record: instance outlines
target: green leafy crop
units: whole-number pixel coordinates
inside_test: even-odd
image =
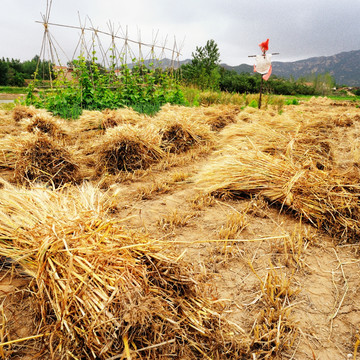
[[[25,105],[32,105],[46,109],[54,114],[64,118],[77,118],[85,110],[94,110],[113,109],[127,106],[134,108],[134,110],[151,114],[155,113],[166,103],[185,105],[185,100],[177,80],[171,71],[144,65],[144,61],[133,61],[132,66],[124,65],[117,69],[112,65],[109,70],[98,64],[94,51],[91,62],[82,56],[68,64],[72,75],[65,74],[63,70],[58,71],[52,87],[41,91],[36,94],[37,81],[32,82],[29,86],[25,101]]]

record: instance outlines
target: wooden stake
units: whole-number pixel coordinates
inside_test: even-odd
[[[262,94],[263,82],[263,77],[261,76],[260,91],[259,96],[258,109],[262,108],[261,107]]]

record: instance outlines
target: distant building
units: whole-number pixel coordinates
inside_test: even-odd
[[[57,76],[55,77],[59,79],[63,78],[65,80],[70,80],[68,81],[74,80],[73,75],[73,68],[71,67],[63,66],[59,66],[55,65],[53,68],[54,74]]]

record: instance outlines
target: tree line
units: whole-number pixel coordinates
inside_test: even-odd
[[[53,65],[48,61],[42,61],[37,54],[32,60],[22,62],[18,59],[14,59],[4,58],[0,59],[0,86],[16,86],[21,87],[27,85],[25,80],[34,78],[36,71],[38,72],[42,79],[46,80],[50,80],[50,75],[53,71]]]

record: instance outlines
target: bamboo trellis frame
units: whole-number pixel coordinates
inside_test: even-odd
[[[68,25],[50,22],[50,15],[53,0],[47,0],[46,12],[42,17],[42,21],[35,21],[44,25],[44,31],[39,59],[59,66],[65,66],[79,56],[83,56],[87,60],[92,60],[93,52],[96,48],[98,62],[105,68],[113,67],[118,68],[122,65],[149,60],[153,61],[156,66],[160,66],[161,60],[165,58],[170,60],[170,64],[165,67],[175,69],[180,66],[180,60],[182,44],[178,46],[175,36],[171,47],[167,45],[168,41],[167,35],[162,45],[158,42],[158,31],[152,38],[152,43],[142,41],[140,32],[138,32],[138,41],[129,37],[127,25],[125,30],[120,26],[116,29],[114,24],[109,21],[107,25],[108,29],[107,31],[102,30],[95,26],[88,16],[83,23],[79,15],[79,25]],[[78,41],[70,57],[62,48],[50,29],[61,28],[71,29],[78,32]],[[106,40],[106,45],[104,45],[104,37]],[[86,24],[87,20],[90,24],[90,26]],[[50,83],[52,87],[52,81],[50,78]]]

